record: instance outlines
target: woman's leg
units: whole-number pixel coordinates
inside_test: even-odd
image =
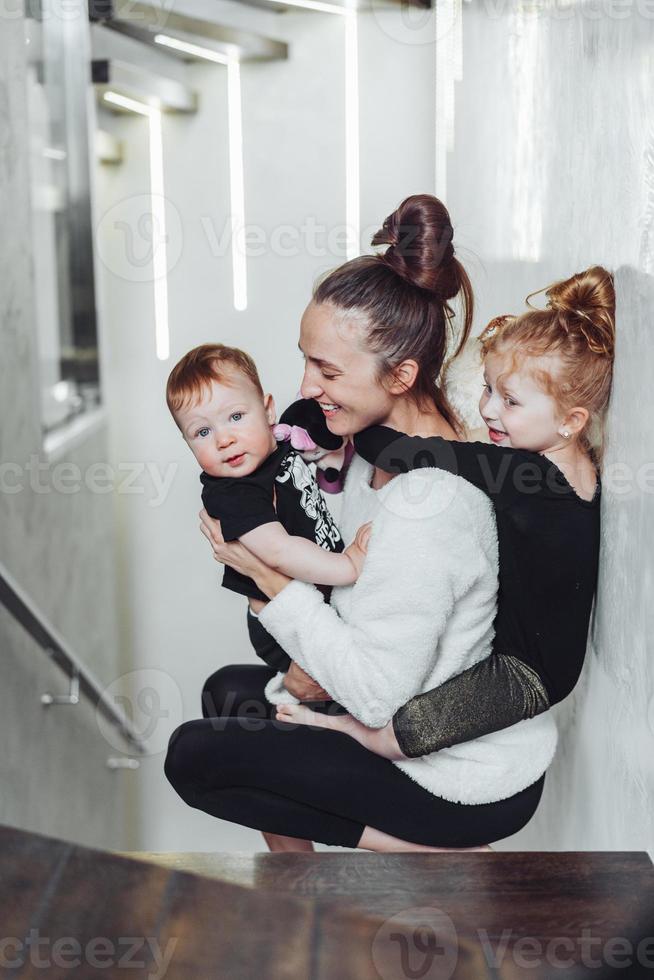
[[[215,718],[214,726],[218,729],[222,726],[222,719],[232,716],[243,719],[243,723],[251,727],[257,725],[257,719],[273,717],[276,708],[265,699],[264,688],[277,671],[268,667],[247,664],[224,666],[212,674],[205,682],[202,693],[202,708],[203,718]],[[290,851],[309,852],[315,851],[311,840],[303,840],[261,831],[270,852],[286,852]]]
[[[204,718],[240,717],[253,720],[274,717],[276,707],[268,702],[264,693],[265,686],[276,673],[274,669],[265,666],[253,664],[237,664],[225,666],[216,671],[205,681],[201,698],[202,713]]]
[[[262,720],[257,730],[248,729],[240,718],[225,718],[221,729],[212,729],[212,719],[192,721],[180,726],[171,736],[165,768],[167,778],[186,803],[221,818],[270,833],[349,847],[365,846],[365,827],[376,829],[400,841],[439,848],[465,848],[483,845],[516,833],[529,821],[539,802],[543,784],[541,780],[507,800],[491,804],[468,805],[451,803],[426,791],[391,762],[373,754],[342,733],[306,726],[296,726],[273,720]]]

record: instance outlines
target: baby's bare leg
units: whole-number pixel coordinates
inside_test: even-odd
[[[371,751],[385,758],[396,761],[406,758],[399,748],[391,720],[384,728],[377,729],[367,727],[349,714],[332,715],[313,711],[305,705],[278,705],[276,716],[278,720],[290,723],[303,724],[319,727],[327,728],[347,734]]]

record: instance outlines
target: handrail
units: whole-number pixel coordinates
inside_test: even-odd
[[[111,702],[99,682],[88,668],[84,666],[57,630],[39,610],[14,579],[2,563],[0,563],[0,604],[4,605],[35,641],[75,684],[76,689],[94,703],[96,707],[119,731],[136,752],[145,754],[146,748],[136,730],[122,710]]]

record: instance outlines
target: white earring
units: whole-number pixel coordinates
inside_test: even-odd
[[[569,439],[571,434],[570,433],[567,429],[565,430],[563,430],[562,434],[564,438]]]

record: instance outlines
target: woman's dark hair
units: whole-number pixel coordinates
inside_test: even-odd
[[[439,382],[448,349],[454,312],[448,301],[460,294],[462,310],[462,324],[453,358],[458,355],[470,333],[473,311],[473,292],[467,273],[456,257],[452,243],[453,231],[448,212],[443,203],[430,194],[408,196],[384,222],[382,228],[373,236],[372,245],[389,245],[384,254],[364,255],[347,262],[331,272],[317,284],[312,298],[317,304],[329,303],[347,314],[365,317],[364,331],[366,348],[379,355],[380,363],[377,380],[381,383],[394,368],[406,359],[416,360],[419,369],[414,384],[407,391],[420,408],[431,401],[456,430],[460,432],[460,424],[440,387]]]

